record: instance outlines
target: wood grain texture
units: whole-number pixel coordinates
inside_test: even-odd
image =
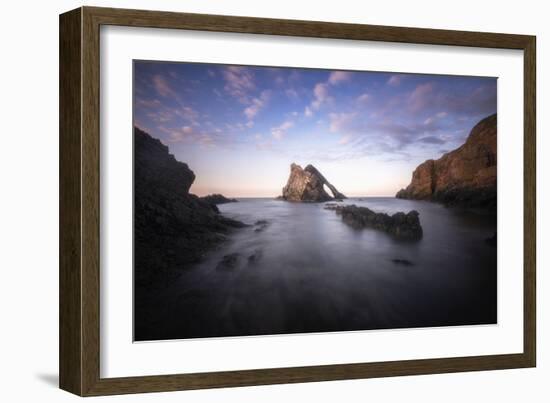
[[[60,16],[59,56],[60,60],[59,83],[60,100],[59,129],[59,178],[60,182],[59,195],[59,225],[60,229],[59,248],[59,324],[60,328],[59,353],[59,383],[61,388],[76,394],[82,394],[80,381],[82,373],[82,360],[81,353],[83,349],[81,337],[82,312],[81,299],[81,224],[80,220],[81,210],[81,178],[80,174],[81,142],[81,112],[82,108],[80,95],[81,75],[81,11],[78,9]]]
[[[99,353],[100,345],[100,250],[100,141],[99,116],[100,107],[99,102],[100,73],[99,62],[99,26],[90,15],[87,9],[83,7],[82,12],[82,67],[82,153],[82,279],[83,283],[82,296],[82,338],[83,348],[82,389],[87,395],[97,382],[100,372]]]
[[[524,355],[531,366],[536,366],[536,41],[535,37],[530,37],[524,49]]]
[[[535,277],[536,232],[535,221],[536,194],[535,125],[535,61],[535,40],[534,36],[455,31],[241,17],[83,7],[60,16],[60,310],[60,387],[78,395],[85,396],[223,387],[334,380],[531,367],[536,364]],[[524,160],[524,353],[516,354],[316,366],[238,371],[117,378],[100,378],[100,293],[99,260],[100,236],[99,227],[100,207],[99,62],[100,25],[114,25],[327,38],[497,48],[520,49],[524,51]]]

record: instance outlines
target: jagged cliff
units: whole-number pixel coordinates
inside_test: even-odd
[[[166,146],[140,129],[134,128],[134,246],[135,254],[134,261],[136,286],[147,286],[161,277],[165,280],[171,278],[177,270],[182,269],[199,260],[202,255],[225,239],[225,235],[233,228],[245,226],[243,224],[220,215],[216,206],[188,192],[195,178],[193,171],[184,163],[177,161]]]
[[[347,197],[338,191],[314,166],[308,164],[304,170],[299,164],[291,163],[291,171],[286,185],[283,189],[281,199],[290,201],[322,202],[337,199],[343,199]],[[334,197],[332,197],[324,190],[324,184],[330,189]]]
[[[401,189],[395,196],[399,198],[431,200],[451,205],[457,205],[492,208],[496,208],[497,188],[497,115],[495,114],[482,120],[473,127],[465,143],[460,147],[445,154],[439,160],[428,160],[418,166],[413,173],[411,182],[405,189]]]

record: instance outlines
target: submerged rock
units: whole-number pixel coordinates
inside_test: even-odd
[[[402,212],[395,213],[391,216],[385,213],[377,213],[365,207],[359,207],[355,205],[348,205],[344,206],[331,204],[324,207],[325,209],[335,211],[347,225],[357,229],[368,228],[378,229],[389,233],[399,239],[414,240],[420,240],[424,234],[420,223],[418,211],[413,210],[406,214]]]
[[[238,202],[238,200],[233,198],[228,198],[224,196],[221,194],[215,194],[217,193],[201,197],[200,199],[213,205],[231,203]]]
[[[263,252],[261,249],[257,249],[252,254],[248,256],[248,264],[251,265],[259,261],[263,254]]]
[[[231,254],[225,255],[215,268],[218,270],[231,270],[235,268],[237,266],[240,256],[238,253],[233,253]]]
[[[413,173],[411,183],[396,194],[396,198],[429,200],[438,201],[450,205],[458,205],[472,207],[496,208],[497,186],[497,115],[495,114],[480,121],[471,131],[465,143],[458,148],[445,154],[439,160],[428,160],[418,166]]]
[[[259,220],[255,222],[254,225],[256,228],[253,230],[256,232],[260,232],[267,228],[268,224],[269,226],[269,221],[265,220]]]
[[[283,189],[280,198],[287,201],[304,202],[323,202],[335,199],[343,199],[347,197],[338,191],[314,166],[308,164],[304,170],[300,165],[292,163],[290,175],[286,185]],[[333,195],[333,197],[328,194],[324,188],[325,184],[329,188]]]
[[[405,259],[400,259],[396,258],[391,260],[394,263],[398,265],[410,266],[414,266],[414,263],[409,260]]]

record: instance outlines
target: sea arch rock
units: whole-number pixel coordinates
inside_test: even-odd
[[[304,202],[323,202],[338,199],[343,199],[347,197],[344,194],[338,191],[320,172],[317,168],[310,164],[303,169],[299,164],[292,163],[290,167],[290,174],[286,185],[283,189],[281,199],[289,201]],[[330,190],[333,196],[331,196],[324,190],[324,184]]]

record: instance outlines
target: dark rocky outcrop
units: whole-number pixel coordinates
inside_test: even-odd
[[[220,194],[215,193],[213,194],[201,197],[199,198],[202,200],[209,203],[214,205],[238,202],[238,200],[233,198],[228,198]]]
[[[184,163],[177,161],[166,146],[140,129],[134,128],[134,236],[136,292],[141,287],[148,286],[160,279],[167,280],[176,277],[178,270],[186,268],[199,260],[208,251],[226,239],[227,234],[234,228],[244,227],[243,223],[230,219],[219,214],[215,206],[190,193],[189,190],[195,178],[193,171]]]
[[[252,254],[248,256],[248,263],[249,265],[253,265],[255,264],[262,258],[263,252],[261,249],[256,249]]]
[[[215,268],[218,270],[232,270],[236,268],[238,264],[240,259],[240,255],[237,253],[230,253],[232,254],[225,255]]]
[[[396,194],[396,198],[430,200],[441,202],[450,205],[458,205],[470,207],[482,207],[492,209],[496,208],[497,188],[497,115],[495,114],[480,121],[471,131],[465,143],[457,149],[447,153],[437,160],[428,160],[418,166],[413,174],[411,183]]]
[[[254,225],[256,228],[253,230],[256,232],[261,232],[266,229],[269,225],[270,224],[269,221],[265,220],[259,220],[255,222]]]
[[[355,205],[345,205],[327,204],[324,209],[333,210],[342,217],[343,222],[356,229],[369,228],[382,230],[400,239],[409,240],[420,240],[424,234],[420,223],[418,211],[413,210],[406,214],[402,212],[395,213],[391,216],[385,213],[377,213],[365,207],[359,207]]]
[[[335,199],[343,199],[347,197],[340,192],[330,183],[326,179],[313,165],[307,165],[305,169],[298,165],[292,162],[290,175],[286,185],[282,190],[282,194],[279,198],[287,201],[304,202],[323,202]],[[333,198],[324,190],[324,184],[329,188],[333,195]]]

